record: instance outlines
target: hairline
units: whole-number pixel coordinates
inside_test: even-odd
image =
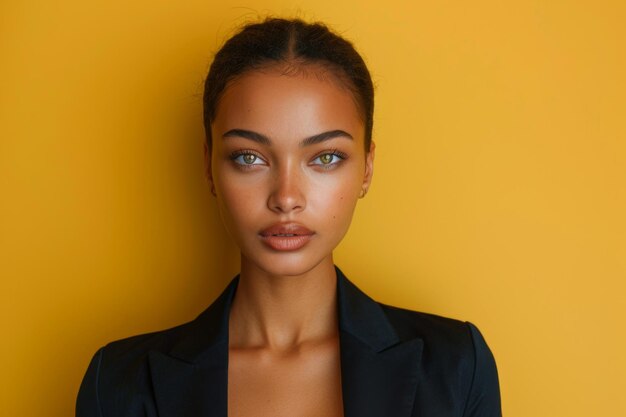
[[[360,98],[360,93],[352,81],[343,68],[331,62],[322,59],[318,60],[313,60],[303,57],[290,57],[279,60],[274,60],[268,59],[248,68],[240,73],[234,75],[228,79],[215,101],[209,121],[212,125],[217,115],[217,111],[223,96],[230,87],[242,78],[255,72],[268,73],[275,72],[283,76],[295,77],[302,76],[307,77],[309,73],[306,69],[307,67],[315,69],[312,73],[319,75],[320,73],[329,74],[329,77],[323,77],[317,76],[318,80],[331,83],[338,87],[348,91],[356,107],[358,115],[367,130],[367,117],[365,105]],[[294,70],[293,72],[281,71],[281,67]],[[368,141],[364,136],[364,143]]]

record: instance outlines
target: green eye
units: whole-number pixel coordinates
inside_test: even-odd
[[[255,155],[251,154],[245,154],[244,153],[243,158],[244,163],[248,164],[252,164],[256,161],[257,157]]]
[[[330,164],[333,160],[334,155],[330,154],[323,154],[325,155],[321,155],[319,158],[323,165],[324,164]]]
[[[329,168],[338,164],[346,158],[342,155],[336,152],[329,152],[320,155],[313,160],[311,164],[321,166],[325,168]]]
[[[231,159],[237,164],[246,167],[244,166],[264,165],[265,161],[258,156],[254,154],[250,153],[238,153],[231,155]]]

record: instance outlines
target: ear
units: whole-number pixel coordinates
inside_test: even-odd
[[[204,165],[205,172],[205,176],[210,186],[211,192],[215,196],[215,188],[212,173],[211,152],[207,143],[206,140],[203,143]]]
[[[369,150],[366,155],[365,164],[365,173],[363,181],[362,188],[367,192],[371,184],[373,173],[374,166],[375,148],[375,142],[371,141]]]

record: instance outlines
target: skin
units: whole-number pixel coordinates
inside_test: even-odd
[[[205,148],[208,178],[215,193],[221,217],[241,251],[241,275],[229,316],[229,350],[228,407],[230,417],[262,416],[343,416],[339,354],[339,333],[337,320],[336,279],[332,253],[347,231],[359,196],[370,186],[373,171],[374,143],[366,153],[364,146],[364,122],[352,94],[339,79],[322,67],[308,63],[295,74],[284,75],[278,66],[246,73],[229,84],[220,100],[212,127],[213,149]],[[294,222],[311,230],[314,234],[302,248],[289,251],[277,251],[264,243],[258,232],[280,222]],[[334,132],[316,143],[302,142],[325,132]]]

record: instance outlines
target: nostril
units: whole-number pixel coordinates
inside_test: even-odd
[[[283,212],[288,212],[303,209],[305,205],[304,198],[301,193],[294,194],[290,193],[291,194],[275,194],[271,196],[268,201],[268,207],[275,211]]]
[[[300,173],[293,167],[284,166],[282,169],[274,171],[274,188],[268,197],[267,205],[270,210],[281,213],[290,212],[296,210],[302,210],[305,206],[305,194],[302,185]]]

